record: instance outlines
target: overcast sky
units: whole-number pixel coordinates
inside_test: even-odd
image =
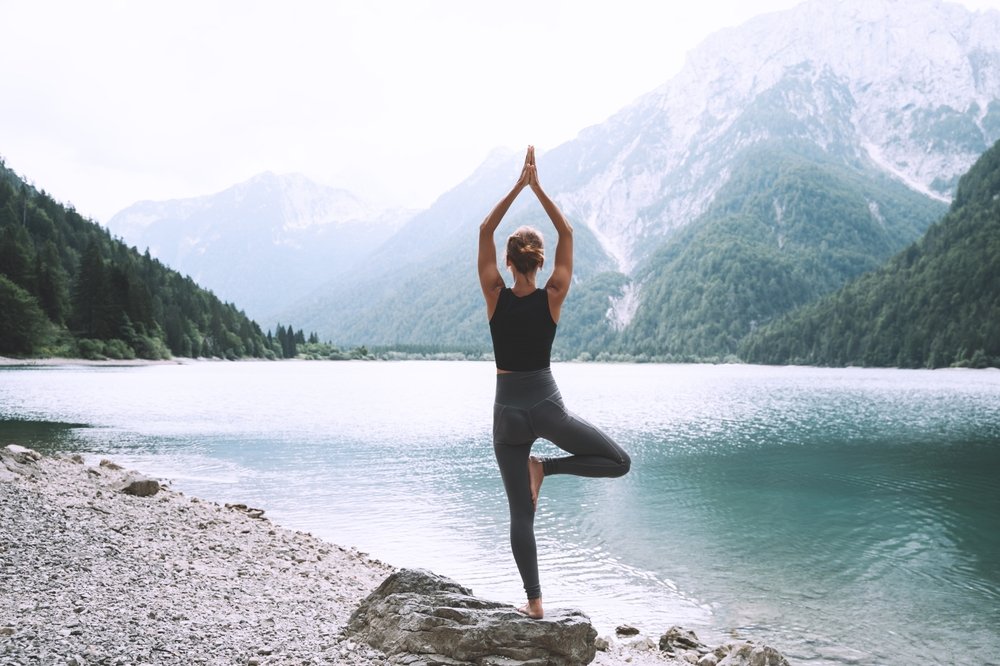
[[[0,152],[8,166],[83,214],[102,222],[137,200],[195,196],[216,192],[265,170],[302,173],[319,182],[351,190],[380,206],[424,207],[466,177],[496,146],[553,148],[675,76],[687,52],[715,30],[739,24],[757,14],[789,8],[800,0],[702,0],[677,4],[663,0],[510,0],[495,3],[466,0],[277,1],[147,0],[0,0]],[[1000,0],[961,0],[970,9],[1000,8]]]

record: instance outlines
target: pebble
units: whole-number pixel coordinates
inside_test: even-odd
[[[616,634],[623,637],[632,636],[638,635],[640,633],[639,629],[633,626],[629,625],[621,625],[616,628]]]

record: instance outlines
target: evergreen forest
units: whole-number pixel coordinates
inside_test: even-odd
[[[856,169],[822,156],[812,147],[773,141],[746,151],[734,166],[733,173],[702,218],[680,230],[655,253],[635,278],[641,286],[642,302],[618,341],[619,352],[643,358],[672,361],[737,360],[744,340],[760,326],[840,288],[850,280],[876,268],[917,238],[946,211],[945,207],[874,171]]]
[[[854,281],[837,292],[786,315],[748,337],[740,352],[746,361],[770,364],[850,365],[911,368],[964,367],[1000,367],[1000,142],[996,143],[960,180],[951,209],[918,240],[893,257],[885,266]]]
[[[232,304],[225,303],[190,279],[170,269],[152,257],[111,237],[108,231],[28,184],[0,159],[0,354],[20,357],[53,356],[95,359],[165,359],[173,356],[226,358],[289,358],[305,350],[318,357],[334,357],[341,352],[289,327],[278,326],[276,334],[265,332]]]

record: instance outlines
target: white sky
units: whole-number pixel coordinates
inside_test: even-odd
[[[800,0],[705,0],[677,3],[661,0],[512,0],[480,3],[474,0],[230,1],[198,0],[0,0],[0,152],[9,166],[58,199],[102,223],[134,201],[195,196],[216,192],[265,170],[303,173],[319,182],[349,189],[381,206],[424,207],[466,177],[496,146],[553,148],[676,75],[687,52],[715,30],[741,23],[757,14],[793,7]],[[972,9],[1000,8],[1000,0],[960,0]]]

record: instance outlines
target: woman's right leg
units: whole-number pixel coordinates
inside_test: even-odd
[[[494,450],[503,481],[509,506],[510,518],[510,540],[513,556],[521,577],[528,599],[538,599],[541,595],[537,558],[537,550],[533,527],[534,511],[529,482],[528,459],[532,443],[513,445],[494,442]]]
[[[494,451],[503,482],[509,506],[510,520],[510,541],[513,556],[521,577],[528,599],[538,599],[541,595],[537,559],[537,550],[534,532],[534,507],[531,496],[528,462],[531,447],[536,438],[532,431],[530,419],[526,410],[495,403],[493,433]]]

